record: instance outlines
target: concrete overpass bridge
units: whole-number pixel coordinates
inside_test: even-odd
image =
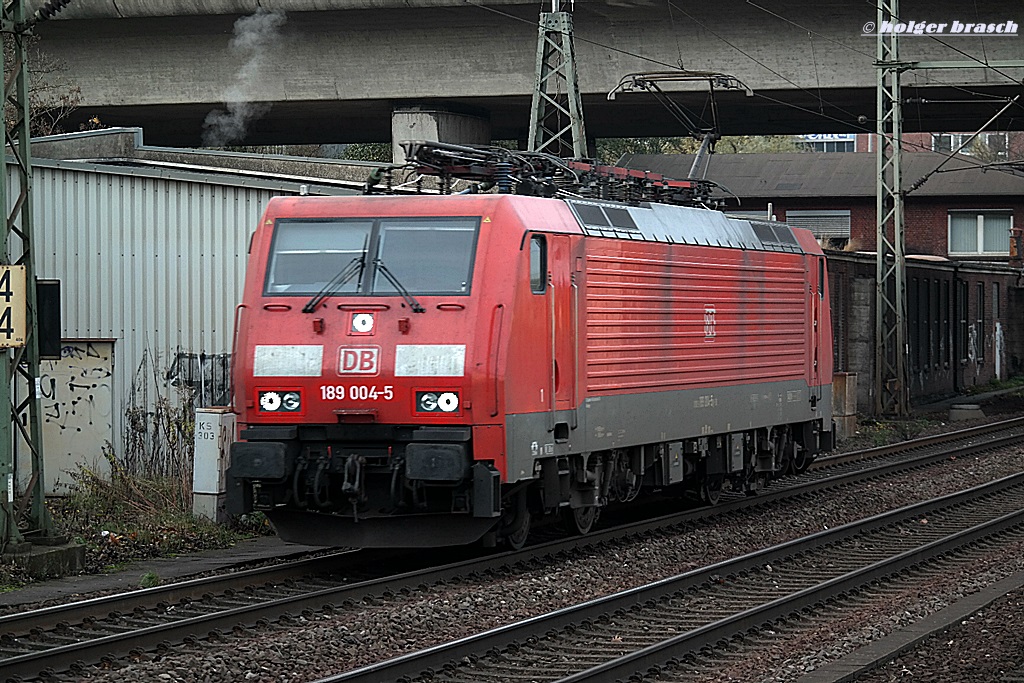
[[[92,0],[73,3],[54,20],[39,25],[40,47],[68,63],[67,77],[81,88],[82,103],[71,126],[96,115],[107,125],[144,126],[148,142],[165,145],[201,145],[204,120],[233,97],[254,107],[243,144],[382,141],[391,138],[393,111],[408,107],[456,113],[445,125],[470,127],[462,139],[525,139],[534,77],[538,4],[504,0]],[[861,35],[877,13],[871,1],[829,0],[730,0],[696,3],[685,0],[579,0],[574,11],[579,77],[588,134],[597,137],[681,135],[680,125],[647,93],[626,93],[609,102],[605,96],[626,73],[666,69],[680,63],[687,69],[729,73],[753,89],[753,97],[740,91],[718,92],[723,134],[873,132],[875,114],[875,38]],[[975,2],[904,0],[900,11],[904,19],[929,23],[1017,23],[1017,35],[909,35],[900,42],[904,60],[978,60],[977,69],[906,72],[905,130],[973,131],[997,111],[1003,99],[1023,92],[1024,68],[987,68],[980,62],[1024,59],[1024,8],[1018,0],[979,0]],[[235,21],[265,7],[286,12],[257,51],[231,48]],[[695,113],[708,116],[706,87],[677,86],[672,97]],[[1024,105],[1012,107],[992,128],[1007,130],[1024,128]]]

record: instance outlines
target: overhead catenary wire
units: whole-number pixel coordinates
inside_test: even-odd
[[[961,142],[960,146],[951,153],[954,155],[958,153],[972,141],[990,124],[1003,113],[1017,102],[1021,95],[1017,95],[1012,101],[1007,103],[1002,109],[993,116],[976,132]],[[908,194],[922,186],[930,177],[936,173],[954,157],[950,156],[931,171],[927,173],[910,187],[904,194]]]
[[[727,40],[695,17],[687,13],[677,6],[679,10],[703,29],[755,63],[811,96],[819,100],[819,106],[825,101],[829,106],[853,117],[852,113],[821,98],[820,93],[817,97],[809,90],[797,84],[780,73],[772,69],[758,59]],[[788,19],[779,14],[748,0],[748,4],[799,28],[862,55],[874,58],[874,56],[823,35]],[[783,105],[792,107],[805,112],[818,115],[868,133],[877,132],[861,125],[854,125],[848,121],[844,121],[821,111],[817,112],[794,104],[772,99],[755,91],[755,95]],[[968,57],[984,66],[988,66],[998,73],[1013,80],[1006,74],[995,68],[985,64],[976,58],[957,48],[952,48],[961,54]],[[869,4],[877,9],[877,5],[868,0]],[[953,47],[940,40],[941,44]],[[924,145],[914,145],[923,149]]]
[[[1010,99],[971,90],[961,86],[954,85],[950,87],[975,96],[1008,103],[979,129],[962,142],[960,146],[946,155],[946,159],[934,170],[917,181],[908,192],[918,188],[934,173],[968,169],[954,169],[940,170],[946,163],[955,158],[967,161],[965,158],[955,156],[1008,109],[1015,105],[1024,108],[1020,94]],[[939,38],[933,34],[923,34],[928,38],[978,64],[978,66],[989,70],[1018,85],[1024,84],[1024,79],[1017,78],[990,64],[985,46],[984,36],[980,36],[984,59],[979,58]],[[1014,169],[999,168],[999,164],[983,163],[974,164],[973,160],[968,162],[978,168],[1001,170],[1013,173]],[[790,23],[797,25],[796,23],[749,0],[748,4]],[[880,6],[873,0],[865,0],[875,11],[881,11]],[[861,54],[866,54],[837,41],[831,41],[837,44]],[[935,100],[926,100],[922,98],[917,100],[918,106],[926,102],[939,102]],[[893,16],[898,21],[905,21],[898,15]],[[916,147],[924,149],[923,145],[911,144]],[[977,0],[974,11],[978,14]],[[945,103],[956,103],[959,101],[945,101]],[[903,140],[904,145],[909,144]]]
[[[829,37],[763,6],[758,4],[752,0],[747,0],[747,4],[770,15],[852,52],[874,59],[875,55],[853,47],[847,44]],[[922,34],[927,37],[973,61],[978,63],[979,67],[987,68],[1015,83],[1021,84],[1022,80],[1006,73],[988,63],[987,54],[983,60],[940,39],[934,34]],[[872,0],[866,0],[867,4],[877,11],[881,8]],[[902,17],[896,16],[897,21],[903,21]]]
[[[1024,83],[1021,79],[1010,75],[1000,69],[957,47],[947,42],[942,40],[934,34],[923,34],[932,40],[978,64],[980,66],[989,69],[995,73],[1000,75],[1016,84],[1020,85]],[[876,10],[880,10],[880,7],[872,0],[865,0],[867,4]],[[897,21],[904,21],[902,17],[896,16]]]
[[[668,0],[668,4],[676,9],[703,29],[755,63],[802,91],[814,97],[814,93],[802,87],[727,40],[678,6],[672,0]],[[582,37],[577,34],[575,40],[658,65],[674,69],[678,66],[653,58]],[[873,59],[874,55],[862,51],[828,37],[767,9],[748,0],[748,4],[802,29],[842,47]],[[538,22],[469,0],[465,0],[466,4],[494,13],[509,19],[537,27]],[[937,38],[933,34],[927,36],[976,62],[981,66],[990,69],[1016,83],[1022,82],[1013,77],[967,53]],[[851,127],[863,132],[874,133],[872,129],[822,113],[823,118]],[[755,95],[776,103],[808,113],[816,113],[798,105],[760,95],[755,90]],[[831,107],[851,116],[852,113],[828,101],[823,101]],[[865,1],[877,10],[877,5],[870,0]],[[957,86],[949,86],[958,89],[964,89]],[[965,90],[972,94],[980,94]],[[1024,108],[1024,103],[1018,104]]]
[[[772,16],[834,44],[846,50],[865,56],[874,60],[874,55],[841,42],[790,19],[774,11],[764,7],[751,0],[747,0],[747,4]],[[1020,84],[1021,80],[1015,78],[990,65],[987,60],[987,52],[984,61],[945,42],[930,34],[924,35],[970,59],[979,63],[980,67],[989,68],[998,74]],[[987,97],[1005,102],[1008,98],[984,94],[955,84],[949,84],[951,88],[979,97]],[[879,6],[868,0],[869,4],[877,11]],[[953,100],[943,103],[955,103]],[[1024,103],[1017,105],[1024,107]],[[984,42],[982,44],[984,50]]]
[[[668,0],[669,4],[673,6],[680,12],[707,32],[714,36],[736,51],[762,68],[776,76],[792,86],[816,99],[819,98],[815,94],[766,64],[738,46],[726,39],[706,24],[687,12],[672,0]],[[828,102],[830,107],[838,110],[851,117],[852,120],[856,120],[857,116],[837,105]]]
[[[678,6],[672,0],[668,0],[668,4],[676,9],[703,29],[763,68],[800,90],[817,99],[815,94],[772,69],[756,58],[737,47]],[[759,93],[755,89],[754,96],[807,113],[818,115],[845,126],[853,127],[864,132],[873,133],[873,130],[853,123],[858,118],[854,114],[826,100],[823,100],[828,106],[850,116],[850,120],[841,119],[822,112],[818,112],[787,102],[781,101]],[[576,41],[588,44],[620,54],[638,59],[671,69],[679,67],[663,61],[582,37],[578,33],[573,36]],[[472,0],[465,0],[466,4],[497,14],[506,18],[536,27],[540,26],[537,21],[520,17],[493,7],[486,6]]]
[[[831,38],[758,4],[752,0],[747,0],[747,4],[770,15],[852,52],[874,59],[873,55]],[[987,60],[987,52],[984,60],[980,60],[976,57],[938,38],[932,34],[924,34],[925,36],[979,64],[979,67],[987,68],[1019,85],[1022,81],[989,64]],[[950,84],[951,88],[979,97],[987,97],[1005,102],[1007,98],[980,93],[961,86]],[[877,11],[880,7],[872,1],[868,0],[868,4]],[[1024,104],[1018,103],[1018,106],[1024,107]],[[897,16],[897,20],[903,21]],[[956,103],[952,101],[945,103]],[[984,50],[984,41],[982,45]]]
[[[747,0],[747,4],[753,7],[779,19],[811,34],[834,44],[872,59],[874,59],[875,55],[852,47],[842,42],[829,37],[788,18],[781,15],[750,0]]]
[[[756,64],[803,92],[825,104],[830,108],[847,115],[850,119],[839,118],[823,111],[816,111],[791,102],[784,101],[754,90],[753,96],[781,106],[799,111],[831,121],[849,129],[870,134],[877,134],[877,131],[860,123],[859,116],[823,98],[794,82],[726,39],[683,9],[672,0],[667,0],[668,4],[673,7],[703,29]],[[658,59],[619,48],[583,37],[576,33],[574,40],[671,69],[678,67]],[[903,141],[904,145],[935,152],[950,159],[957,159],[981,169],[989,168],[1017,175],[1008,170],[982,162],[977,162],[969,157],[958,157],[950,153],[933,150],[921,144]],[[523,18],[497,8],[486,6],[472,0],[464,0],[468,5],[497,14],[511,20],[537,27],[539,23],[535,20]],[[930,35],[931,38],[978,63],[1015,82],[1020,82],[995,67],[986,64],[977,58]],[[839,42],[829,39],[830,41],[866,56],[875,57]],[[805,30],[811,31],[779,15],[776,16]],[[871,0],[865,0],[871,7],[879,7]],[[1024,107],[1024,103],[1016,100],[1015,105]],[[759,9],[764,9],[751,1],[752,6]],[[888,139],[892,139],[890,135],[883,134]]]
[[[674,16],[672,10],[672,5],[670,0],[667,0],[667,6],[670,22],[671,32],[675,40],[677,50],[678,66],[679,69],[684,69],[684,61],[682,56],[681,45],[679,39],[679,34],[676,29]]]
[[[984,36],[981,36],[981,42],[982,52],[985,62],[988,62],[988,58],[987,51],[985,44]],[[975,17],[976,21],[980,21],[980,14],[978,6],[977,0],[974,0]]]

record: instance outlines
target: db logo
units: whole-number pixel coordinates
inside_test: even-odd
[[[340,347],[340,355],[339,374],[354,374],[377,375],[379,371],[378,363],[380,347]]]
[[[704,329],[705,341],[713,341],[716,336],[716,310],[714,305],[705,305],[704,312]]]

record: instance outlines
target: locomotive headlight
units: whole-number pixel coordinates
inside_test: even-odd
[[[438,408],[438,399],[437,394],[430,392],[424,392],[418,394],[418,407],[421,412],[435,412]]]
[[[416,394],[416,411],[422,413],[453,413],[458,412],[460,405],[460,400],[457,392],[448,391],[440,392],[418,391]]]
[[[301,398],[299,392],[288,392],[283,395],[281,402],[283,410],[290,411],[296,411],[300,409],[301,405]]]
[[[456,412],[459,406],[459,399],[457,394],[453,392],[444,392],[438,398],[437,405],[443,412]]]
[[[271,391],[258,391],[258,400],[261,412],[268,413],[273,413],[300,412],[302,407],[302,400],[300,391]]]
[[[259,399],[261,410],[268,412],[273,412],[279,410],[282,402],[281,396],[278,392],[271,391],[267,392],[260,392]]]
[[[360,334],[368,334],[372,332],[374,325],[374,315],[371,313],[357,313],[353,315],[351,322],[351,331]]]

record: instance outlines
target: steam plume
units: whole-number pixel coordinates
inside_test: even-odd
[[[226,110],[218,109],[211,111],[203,121],[203,146],[220,147],[244,139],[249,123],[269,110],[269,105],[251,101],[258,91],[263,69],[269,58],[270,48],[279,40],[280,30],[286,22],[285,13],[279,10],[269,11],[261,9],[252,15],[240,18],[234,23],[234,35],[229,48],[245,57],[245,62],[236,76],[235,83],[225,94]]]

